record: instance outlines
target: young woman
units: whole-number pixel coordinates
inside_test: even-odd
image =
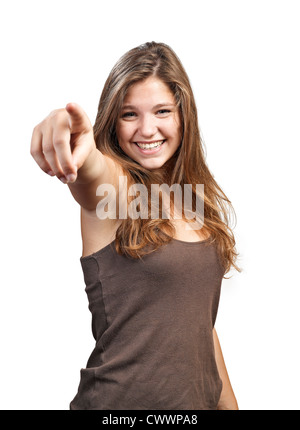
[[[228,224],[228,215],[232,205],[214,179],[206,164],[199,132],[196,105],[188,77],[179,59],[170,47],[164,44],[151,42],[130,50],[114,66],[104,86],[94,127],[81,107],[71,102],[65,108],[56,110],[34,128],[31,145],[31,154],[43,171],[67,184],[72,194],[81,207],[81,226],[83,245],[81,261],[92,318],[92,328],[96,344],[85,369],[81,369],[81,378],[77,394],[70,404],[71,409],[149,409],[164,410],[238,409],[237,404],[226,369],[214,325],[216,318],[222,279],[232,266],[237,270],[234,236]],[[158,202],[158,212],[153,211],[153,185],[162,186],[161,191],[176,185],[180,191],[176,204],[174,194],[169,193],[170,201],[168,216],[164,213],[163,191]],[[191,189],[191,211],[197,215],[197,202],[203,201],[202,222],[196,225],[184,211],[186,185]],[[204,185],[204,194],[199,193],[198,184]]]

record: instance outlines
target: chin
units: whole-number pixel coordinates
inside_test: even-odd
[[[146,169],[150,170],[154,170],[159,169],[166,163],[163,161],[158,161],[156,162],[152,160],[150,161],[149,159],[149,162],[140,162],[138,161],[140,165]]]

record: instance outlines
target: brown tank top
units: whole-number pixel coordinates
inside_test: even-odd
[[[215,245],[209,239],[199,242],[185,242],[174,239],[154,252],[136,260],[117,254],[114,242],[91,255],[80,258],[92,317],[92,330],[96,343],[85,369],[81,369],[81,377],[77,394],[70,404],[70,409],[107,410],[189,410],[216,409],[222,388],[222,382],[219,376],[215,359],[212,330],[216,319],[222,279],[224,274]]]

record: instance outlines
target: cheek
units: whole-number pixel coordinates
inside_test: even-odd
[[[169,135],[177,142],[181,142],[182,131],[182,127],[179,121],[177,120],[173,120],[171,124],[170,122],[168,129],[169,131]]]
[[[119,143],[121,142],[125,142],[129,140],[131,135],[131,129],[130,124],[125,124],[123,125],[118,125],[116,128],[116,133]]]

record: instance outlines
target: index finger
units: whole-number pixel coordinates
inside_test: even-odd
[[[69,115],[69,126],[71,130],[72,133],[85,132],[90,130],[92,126],[84,110],[76,103],[68,103],[65,108]]]

